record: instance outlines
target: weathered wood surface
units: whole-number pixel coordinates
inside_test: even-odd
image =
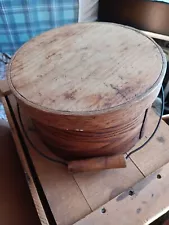
[[[27,104],[31,105],[35,108],[61,114],[77,113],[82,114],[86,112],[94,112],[100,110],[109,111],[112,107],[116,107],[134,99],[138,99],[149,93],[151,88],[157,85],[158,81],[164,74],[166,68],[165,61],[165,57],[159,46],[152,40],[137,30],[127,27],[115,24],[105,23],[93,23],[85,24],[84,23],[55,29],[45,33],[33,39],[20,48],[14,56],[11,61],[8,72],[8,76],[11,88],[15,95]]]
[[[7,80],[0,80],[0,96],[4,96],[10,94],[11,91],[7,82]]]
[[[169,210],[169,204],[168,200],[169,192],[169,162],[161,168],[135,185],[119,195],[109,202],[89,215],[85,218],[74,224],[77,225],[110,225],[114,224],[123,225],[141,225],[145,224],[145,225],[149,224],[158,218]]]

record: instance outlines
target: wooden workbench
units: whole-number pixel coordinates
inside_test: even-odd
[[[87,173],[71,174],[67,172],[67,168],[63,165],[52,162],[44,158],[35,151],[28,142],[24,135],[19,122],[16,101],[12,95],[6,95],[2,99],[12,131],[13,136],[17,149],[34,202],[38,214],[42,224],[45,225],[49,224],[68,225],[76,224],[77,225],[108,225],[112,224],[121,225],[136,225],[149,224],[166,212],[169,208],[169,134],[169,128],[167,124],[162,121],[158,131],[153,139],[140,151],[132,155],[127,161],[127,168],[123,169],[114,169],[97,172]],[[21,113],[23,122],[28,135],[34,144],[40,151],[49,156],[55,158],[55,157],[40,140],[32,124],[27,115]],[[159,117],[151,110],[147,125],[146,132],[144,138],[137,144],[140,145],[150,136],[156,125]]]

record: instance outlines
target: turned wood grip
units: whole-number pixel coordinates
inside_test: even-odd
[[[4,96],[10,94],[11,91],[8,85],[7,80],[0,80],[0,96]]]
[[[125,168],[126,166],[126,162],[124,156],[125,155],[118,155],[114,156],[109,156],[93,158],[82,160],[72,161],[68,163],[68,170],[71,172],[75,172],[73,173],[80,172],[85,172],[101,170],[107,169],[118,168]]]

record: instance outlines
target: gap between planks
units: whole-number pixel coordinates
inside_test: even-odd
[[[88,205],[92,213],[93,211],[88,201],[87,200],[87,199],[84,194],[79,185],[78,182],[77,182],[75,177],[74,174],[72,176],[80,191],[82,195],[86,201],[86,202]]]
[[[169,187],[168,189],[169,181],[169,162],[167,164],[139,182],[131,188],[122,193],[118,196],[109,202],[80,221],[73,225],[87,225],[85,224],[92,225],[112,225],[112,218],[115,224],[122,225],[147,225],[151,223],[164,214],[169,210],[169,201],[168,203],[169,195]]]

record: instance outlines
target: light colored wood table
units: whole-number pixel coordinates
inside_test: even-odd
[[[149,224],[166,212],[169,208],[169,128],[167,124],[162,121],[158,131],[153,139],[144,148],[127,159],[127,168],[123,169],[114,169],[90,173],[82,173],[74,174],[68,173],[67,168],[63,165],[52,162],[42,157],[31,147],[22,130],[20,124],[16,105],[16,101],[12,95],[6,95],[2,99],[12,131],[13,136],[22,164],[27,180],[40,220],[43,225],[51,224],[66,225],[76,224],[77,225],[110,225],[114,224],[119,225],[136,225]],[[29,118],[21,112],[22,119],[27,134],[36,147],[45,154],[51,157],[55,157],[40,140]],[[140,145],[150,136],[156,125],[159,117],[151,110],[148,121],[146,132],[144,138],[137,144]]]

